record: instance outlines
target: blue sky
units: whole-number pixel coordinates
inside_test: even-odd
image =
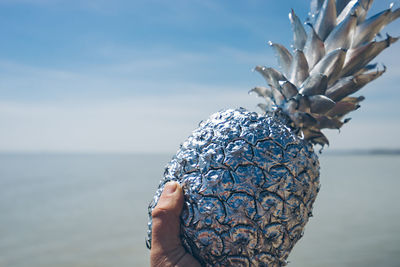
[[[259,98],[247,95],[247,91],[255,85],[265,85],[264,80],[251,70],[256,65],[276,66],[275,58],[266,43],[271,40],[290,46],[292,35],[287,15],[292,7],[303,21],[308,13],[308,1],[271,1],[251,0],[247,1],[187,0],[106,1],[72,0],[0,0],[0,121],[2,128],[0,135],[0,151],[63,152],[174,152],[182,141],[197,125],[199,121],[205,119],[212,113],[224,108],[244,106],[255,111]],[[353,120],[344,127],[340,135],[335,131],[329,131],[332,148],[399,147],[400,113],[397,108],[400,94],[397,86],[400,82],[399,43],[381,55],[377,61],[387,64],[388,71],[382,78],[364,89],[367,99],[359,110],[352,114]],[[398,20],[384,30],[396,36],[400,34]],[[389,7],[390,1],[375,1],[373,10],[377,11]]]

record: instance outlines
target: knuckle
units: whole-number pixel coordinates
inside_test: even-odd
[[[169,211],[167,209],[160,207],[155,207],[152,212],[152,216],[154,218],[152,219],[157,218],[161,219],[167,217],[169,215]]]

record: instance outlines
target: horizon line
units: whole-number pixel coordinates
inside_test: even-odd
[[[0,156],[11,155],[55,155],[53,156],[62,155],[111,155],[130,156],[139,155],[143,156],[162,155],[172,155],[177,152],[167,151],[154,152],[144,151],[82,151],[78,151],[46,150],[27,151],[17,150],[0,151]],[[348,149],[330,149],[328,150],[324,149],[322,153],[318,153],[318,149],[315,149],[315,153],[322,155],[387,155],[400,155],[400,148],[367,148],[363,149],[355,148]]]

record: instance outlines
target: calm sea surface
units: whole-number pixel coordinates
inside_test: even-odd
[[[151,199],[163,171],[163,167],[169,159],[169,155],[0,155],[0,266],[9,267],[70,267],[97,266],[102,267],[149,266],[149,253],[144,244],[147,224],[147,204]],[[321,176],[322,188],[315,204],[314,214],[306,228],[305,235],[292,252],[289,266],[298,267],[376,266],[395,267],[400,265],[400,156],[351,156],[323,155],[321,159]]]

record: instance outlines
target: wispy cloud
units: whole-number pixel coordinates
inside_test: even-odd
[[[61,151],[146,152],[170,152],[175,150],[179,144],[196,126],[199,121],[205,119],[212,113],[224,108],[243,106],[254,107],[257,99],[250,97],[243,102],[243,93],[221,92],[219,87],[214,89],[219,92],[196,94],[184,94],[159,97],[147,97],[139,96],[134,98],[95,103],[41,104],[0,103],[0,119],[3,129],[0,133],[0,150],[39,151]]]
[[[102,45],[93,50],[103,59],[103,64],[84,63],[68,67],[50,68],[9,61],[0,61],[0,92],[3,99],[15,100],[15,99],[36,101],[57,100],[73,98],[79,99],[94,100],[105,97],[126,97],[144,94],[155,95],[160,94],[164,95],[176,92],[199,92],[217,86],[221,88],[229,87],[233,89],[242,86],[245,90],[251,86],[244,82],[253,80],[240,77],[252,77],[261,80],[258,76],[251,72],[251,68],[257,63],[262,63],[259,53],[239,50],[231,47],[216,47],[214,51],[207,53],[203,51],[177,51],[172,48],[158,47],[152,47],[138,51],[133,48],[114,45]]]

